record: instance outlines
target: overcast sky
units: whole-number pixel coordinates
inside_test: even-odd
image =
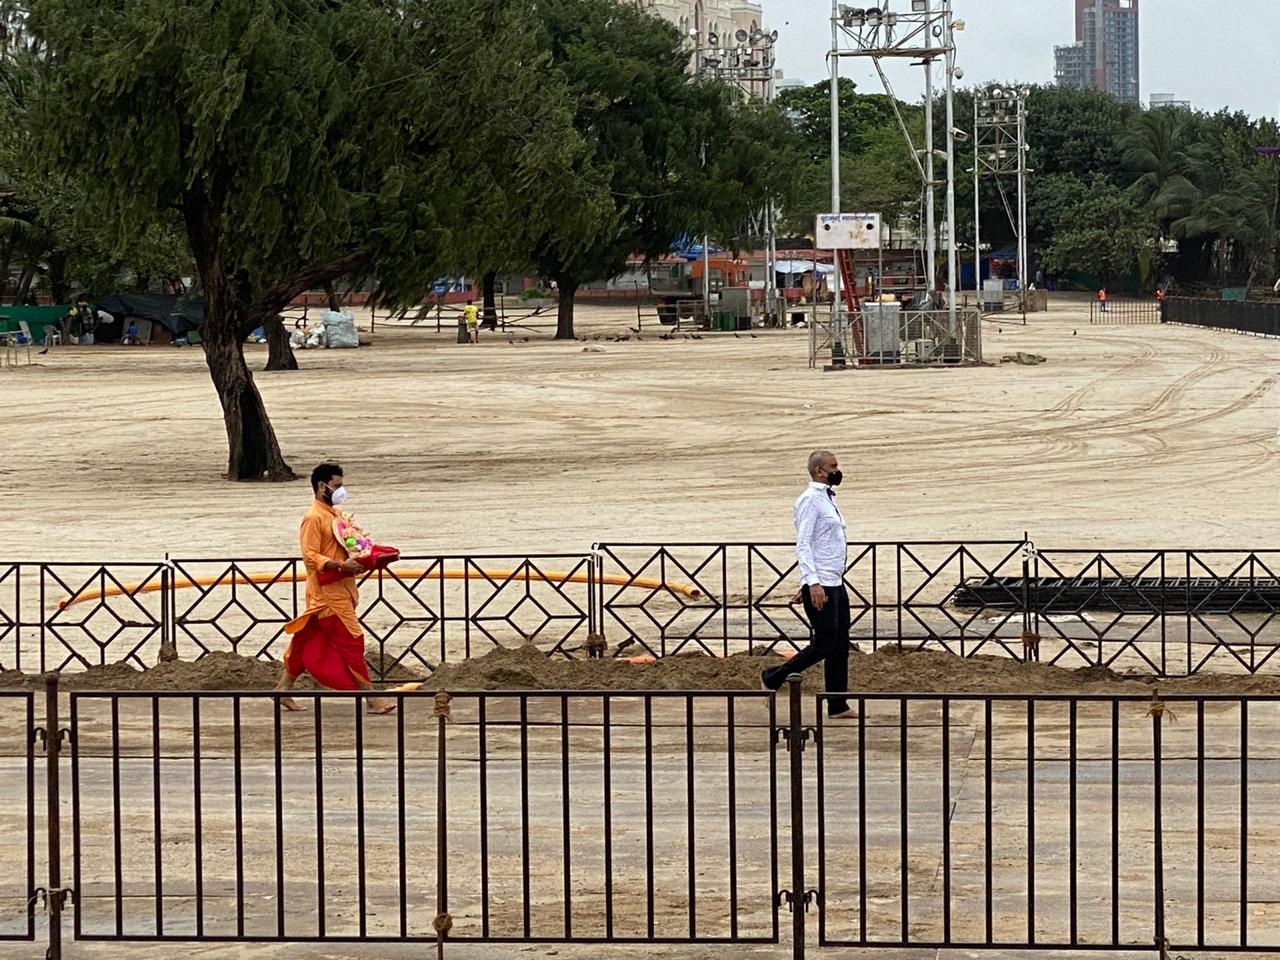
[[[1171,93],[1208,112],[1227,106],[1258,116],[1275,116],[1280,108],[1280,8],[1271,0],[1141,0],[1141,90],[1144,102],[1151,93]],[[959,62],[966,74],[962,85],[989,80],[1043,82],[1053,81],[1053,45],[1074,42],[1073,0],[953,0],[957,16],[967,21],[967,30],[959,36]],[[830,46],[830,0],[763,0],[767,22],[779,32],[779,65],[788,77],[813,82],[827,78],[826,53]],[[904,99],[918,99],[924,91],[920,71],[900,68],[889,71],[897,93]],[[869,64],[843,59],[841,69],[855,78],[861,90],[879,93],[881,86]],[[892,9],[910,8],[906,0],[888,0]]]

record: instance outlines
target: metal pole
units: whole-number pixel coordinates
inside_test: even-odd
[[[1029,249],[1027,237],[1026,158],[1027,157],[1025,112],[1026,102],[1025,92],[1020,90],[1018,97],[1018,156],[1019,250],[1019,278],[1021,295],[1024,303],[1028,277],[1028,257]]]
[[[978,120],[978,103],[981,93],[975,89],[974,98],[974,234],[975,288],[975,297],[978,304],[979,313],[981,316],[983,304],[982,296],[980,222],[981,218],[980,195],[980,140]]]
[[[944,62],[946,70],[945,84],[947,136],[946,163],[947,171],[946,200],[946,218],[948,237],[948,282],[949,288],[948,305],[949,335],[954,338],[957,333],[957,319],[956,300],[958,284],[958,273],[956,238],[955,186],[954,83],[955,54],[952,13],[949,0],[944,0],[944,35],[947,49]]]
[[[60,797],[60,724],[58,704],[58,675],[52,672],[45,677],[46,716],[45,721],[45,743],[47,778],[46,790],[47,800],[48,887],[46,891],[48,918],[48,960],[60,960],[62,941],[61,917],[64,897],[61,878]]]
[[[936,233],[933,111],[933,61],[927,54],[924,59],[925,79],[925,147],[926,161],[925,165],[926,181],[926,267],[928,291],[931,298],[936,287],[936,269],[937,237]],[[931,25],[934,6],[934,0],[926,0],[926,6]]]
[[[711,290],[709,248],[709,236],[703,235],[703,267],[704,271],[703,284],[704,316],[704,320],[710,327],[711,307]]]
[[[791,836],[793,960],[805,960],[805,914],[806,898],[805,875],[804,788],[803,754],[804,734],[802,717],[801,676],[794,674],[787,678],[789,705],[789,721],[787,737],[790,765]]]
[[[832,41],[830,73],[831,145],[831,214],[841,213],[841,186],[839,70],[839,0],[832,0]],[[833,352],[836,342],[840,342],[843,353],[843,333],[839,319],[842,294],[842,280],[838,264],[832,274],[832,289],[833,293],[832,320]],[[815,297],[819,273],[817,267],[817,253],[815,247],[814,258]]]

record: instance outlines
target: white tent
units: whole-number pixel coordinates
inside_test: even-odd
[[[801,275],[814,272],[815,268],[820,275],[829,275],[835,273],[834,265],[819,263],[815,265],[814,261],[800,260],[778,260],[776,264],[776,272],[788,276]]]

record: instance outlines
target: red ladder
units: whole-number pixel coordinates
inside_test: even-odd
[[[863,311],[858,290],[853,250],[841,249],[836,252],[843,291],[850,318],[855,363],[866,355]]]

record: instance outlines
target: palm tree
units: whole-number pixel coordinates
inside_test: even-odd
[[[1130,196],[1153,217],[1160,227],[1162,239],[1171,239],[1173,223],[1189,215],[1201,195],[1191,177],[1194,164],[1189,152],[1187,123],[1183,111],[1169,108],[1148,109],[1137,117],[1123,142],[1123,163],[1136,178],[1130,189]]]

